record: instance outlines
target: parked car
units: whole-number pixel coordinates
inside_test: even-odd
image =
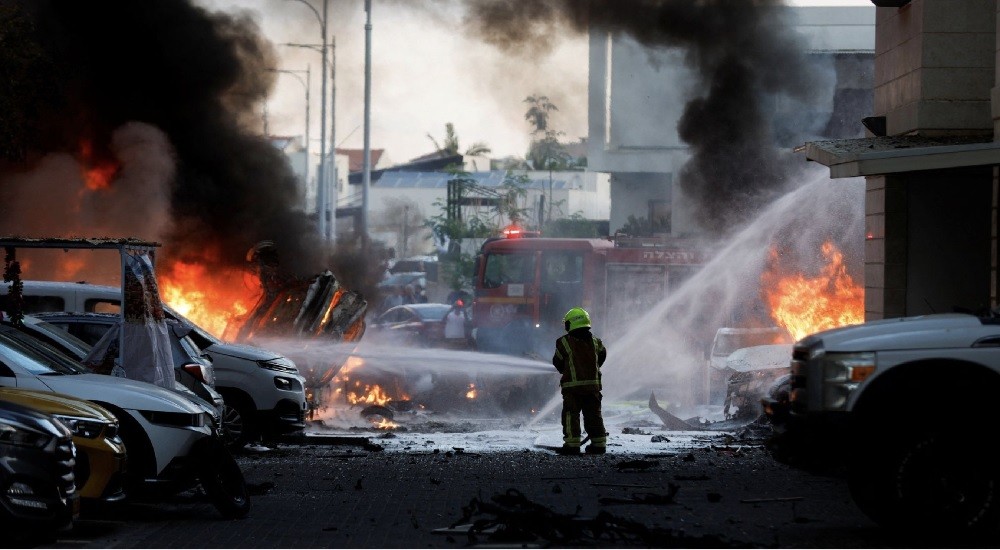
[[[120,437],[118,420],[107,410],[93,403],[63,394],[16,388],[0,388],[0,400],[19,404],[53,416],[70,430],[77,450],[74,474],[80,498],[86,501],[118,501],[124,498],[124,475],[126,463],[126,449]]]
[[[304,428],[305,415],[308,407],[305,392],[305,381],[294,362],[286,356],[261,348],[225,342],[215,337],[168,306],[164,305],[165,315],[187,325],[191,329],[188,335],[201,350],[211,358],[215,377],[215,388],[224,398],[223,421],[227,437],[235,447],[263,436],[267,438],[300,431]],[[100,312],[118,313],[121,306],[121,291],[120,287],[67,282],[23,281],[23,291],[26,312],[50,311],[83,313]],[[0,282],[0,293],[6,292],[6,287]]]
[[[4,542],[14,547],[25,540],[51,537],[54,531],[68,529],[78,511],[79,499],[73,474],[75,449],[70,430],[49,415],[0,398],[0,526],[3,530]]]
[[[196,486],[199,482],[219,512],[226,518],[244,517],[249,511],[250,505],[242,472],[219,438],[217,412],[207,403],[187,399],[178,393],[144,382],[92,373],[82,365],[41,341],[8,324],[0,324],[0,387],[15,387],[60,393],[94,402],[111,412],[119,421],[120,434],[129,455],[125,484],[128,496],[172,494]]]
[[[393,307],[377,317],[372,324],[373,334],[376,339],[394,343],[414,346],[429,347],[442,345],[444,340],[444,320],[446,315],[451,308],[449,304],[431,303],[401,305]]]
[[[402,292],[404,301],[408,298],[417,303],[427,302],[426,290],[427,288],[427,277],[425,272],[399,272],[392,273],[379,282],[377,286],[380,294],[384,297],[388,296],[394,293]]]
[[[188,336],[190,329],[177,321],[167,320],[169,341],[176,379],[200,398],[212,404],[220,415],[224,414],[224,397],[215,390],[214,369],[209,359]],[[74,314],[49,312],[32,315],[38,319],[69,333],[90,346],[97,346],[105,338],[115,342],[121,333],[117,330],[122,320],[118,314],[104,313]],[[110,368],[87,365],[100,374],[111,374]]]

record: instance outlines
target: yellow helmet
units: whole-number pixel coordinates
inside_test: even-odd
[[[574,307],[567,312],[564,317],[564,323],[566,331],[571,331],[578,328],[591,327],[591,320],[587,311],[579,307]]]

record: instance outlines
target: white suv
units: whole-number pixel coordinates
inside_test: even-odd
[[[215,374],[216,389],[223,397],[226,404],[222,422],[233,445],[239,446],[263,436],[270,437],[303,430],[307,404],[304,386],[305,381],[292,360],[277,353],[254,347],[223,342],[165,305],[164,310],[167,315],[188,325],[193,330],[188,334],[211,359]],[[119,311],[121,303],[121,289],[117,287],[67,282],[23,281],[25,314],[47,311],[115,313]],[[0,294],[6,294],[10,284],[0,282]]]

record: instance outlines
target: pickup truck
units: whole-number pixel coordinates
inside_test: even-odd
[[[825,331],[805,337],[793,346],[789,384],[761,401],[776,430],[771,448],[775,458],[796,466],[814,467],[822,462],[835,462],[837,470],[846,473],[853,501],[871,518],[885,527],[925,535],[996,536],[1000,528],[1000,460],[992,449],[1000,418],[1000,317],[980,317],[964,314],[938,314],[882,320]]]

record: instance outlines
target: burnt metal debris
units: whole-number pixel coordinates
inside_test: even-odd
[[[722,548],[743,546],[716,536],[692,536],[671,529],[655,528],[602,511],[590,518],[579,516],[579,505],[575,514],[564,514],[532,501],[516,489],[508,489],[505,493],[495,494],[488,502],[475,497],[463,510],[463,517],[449,528],[434,530],[439,534],[467,534],[470,545],[520,544],[525,545],[552,545],[576,547],[606,547],[614,545],[631,545],[647,547]],[[661,495],[650,500],[663,500]]]
[[[327,270],[310,278],[303,278],[290,275],[281,270],[275,245],[269,241],[262,241],[254,246],[247,254],[247,261],[255,266],[263,291],[263,295],[236,333],[236,340],[245,341],[258,337],[325,337],[340,341],[358,341],[364,333],[367,302],[360,293],[344,288],[331,271]]]

